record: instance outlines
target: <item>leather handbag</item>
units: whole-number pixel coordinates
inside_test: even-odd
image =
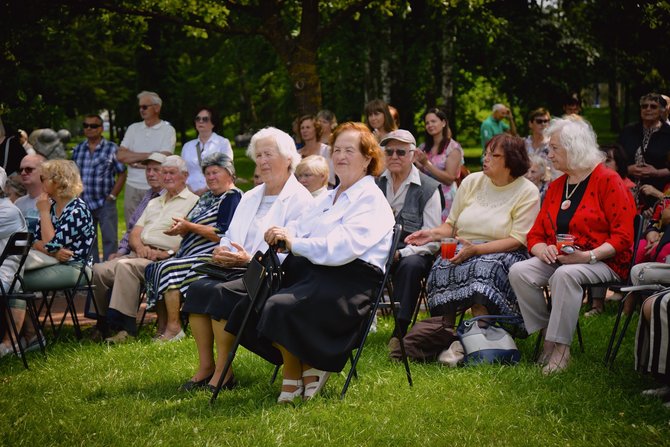
[[[502,322],[510,324],[522,324],[522,319],[516,316],[482,315],[462,322],[457,331],[458,336],[463,346],[465,355],[464,364],[469,365],[485,363],[517,364],[520,359],[520,354],[512,336],[499,324]],[[481,320],[487,321],[487,326],[481,326],[477,323]]]
[[[281,263],[274,248],[270,246],[265,253],[258,251],[252,258],[243,277],[243,281],[253,306],[257,313],[261,314],[266,301],[270,296],[281,288],[284,273],[281,268]]]

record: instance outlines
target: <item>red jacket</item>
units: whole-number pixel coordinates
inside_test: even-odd
[[[617,252],[614,257],[603,261],[624,280],[627,278],[631,259],[634,236],[633,224],[636,210],[631,201],[630,193],[617,173],[599,164],[592,173],[582,199],[569,225],[569,233],[575,236],[575,243],[583,250],[593,250],[608,241]],[[541,210],[527,237],[529,252],[536,243],[556,244],[554,227],[565,189],[566,174],[551,182],[542,205]]]

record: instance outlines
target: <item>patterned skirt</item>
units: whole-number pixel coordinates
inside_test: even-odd
[[[653,299],[650,322],[640,316],[636,336],[635,367],[639,372],[650,374],[665,384],[670,384],[670,292]]]
[[[147,309],[151,311],[155,310],[156,302],[163,299],[163,295],[167,290],[179,289],[183,297],[191,283],[203,277],[203,275],[193,271],[192,268],[211,261],[212,257],[210,248],[207,253],[186,257],[169,259],[152,263],[147,266],[145,272]]]
[[[506,315],[520,315],[517,299],[508,280],[509,269],[514,263],[528,259],[528,252],[524,249],[512,252],[497,253],[475,256],[458,265],[451,263],[447,260],[437,259],[432,268],[427,281],[428,302],[431,313],[458,312],[466,309],[475,304],[481,304],[486,305],[490,312]],[[477,301],[483,297],[485,302]]]

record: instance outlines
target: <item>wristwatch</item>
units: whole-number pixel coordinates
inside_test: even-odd
[[[174,250],[171,249],[166,251],[169,256],[174,256],[175,253]]]
[[[597,259],[595,254],[593,250],[590,250],[589,253],[590,257],[589,264],[594,264],[598,262],[598,259]]]
[[[115,201],[117,198],[118,197],[113,194],[111,192],[108,196],[108,198],[112,200],[113,201]]]

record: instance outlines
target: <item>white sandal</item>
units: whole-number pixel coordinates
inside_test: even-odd
[[[306,401],[312,398],[323,388],[331,373],[326,371],[322,371],[314,368],[310,368],[310,369],[303,371],[302,378],[303,376],[303,383],[305,377],[316,377],[319,379],[305,385],[305,389],[303,399]]]
[[[283,379],[282,386],[293,386],[297,387],[296,390],[290,392],[286,391],[282,391],[279,396],[277,402],[280,404],[294,403],[293,402],[296,398],[302,396],[304,390],[303,385],[303,381],[300,379],[296,380],[290,379]]]

